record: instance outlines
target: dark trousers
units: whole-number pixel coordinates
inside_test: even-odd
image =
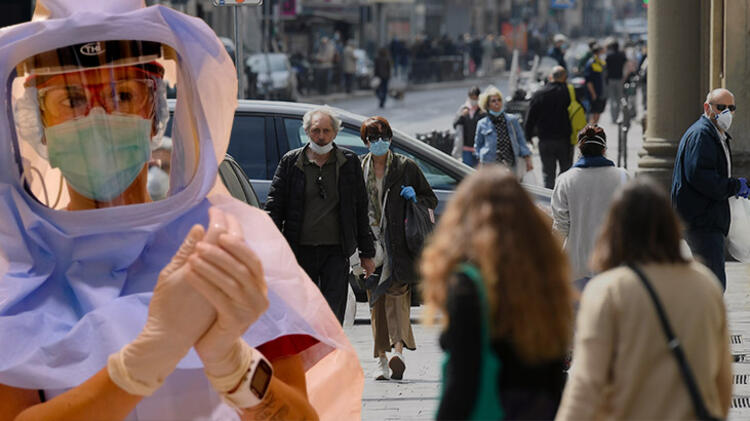
[[[693,254],[698,256],[702,261],[716,276],[720,282],[723,291],[726,291],[725,256],[725,236],[718,230],[696,229],[689,229],[687,232],[687,241]]]
[[[354,77],[354,73],[344,73],[344,77],[345,91],[346,93],[350,93],[352,92]]]
[[[387,98],[388,90],[389,79],[382,79],[376,90],[376,94],[378,98],[379,102],[379,108],[383,108],[385,104]]]
[[[554,188],[557,169],[557,165],[559,162],[560,173],[564,172],[572,166],[572,151],[570,147],[570,141],[568,138],[562,139],[539,139],[539,149],[542,165],[542,169],[545,187],[550,189]]]
[[[348,256],[344,256],[340,245],[331,246],[298,246],[296,250],[297,261],[311,279],[319,288],[339,322],[343,323],[347,299],[349,264]]]

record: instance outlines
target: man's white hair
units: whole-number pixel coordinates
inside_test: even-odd
[[[303,128],[305,132],[308,132],[311,126],[313,116],[317,114],[323,114],[329,117],[335,134],[339,133],[342,123],[342,121],[329,106],[322,106],[309,111],[304,114],[303,119]]]

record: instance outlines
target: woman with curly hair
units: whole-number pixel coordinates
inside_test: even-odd
[[[564,363],[572,336],[573,322],[572,306],[573,298],[568,263],[557,238],[552,233],[547,221],[511,172],[499,166],[482,169],[463,181],[451,200],[422,256],[421,264],[428,321],[432,320],[436,309],[444,314],[446,323],[440,342],[447,355],[444,371],[444,386],[437,419],[495,418],[516,419],[553,419],[557,410],[565,380]]]

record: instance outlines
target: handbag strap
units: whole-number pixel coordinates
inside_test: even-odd
[[[636,274],[646,289],[654,304],[670,349],[677,361],[681,374],[690,394],[696,414],[700,420],[714,420],[718,419],[710,415],[701,396],[691,369],[688,363],[680,341],[675,336],[659,299],[653,287],[643,272],[635,264],[626,265]]]

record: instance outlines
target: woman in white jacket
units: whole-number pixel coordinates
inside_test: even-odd
[[[593,247],[596,234],[615,192],[629,177],[625,170],[615,167],[614,163],[606,158],[606,134],[601,127],[588,125],[578,133],[578,146],[582,156],[570,169],[560,175],[554,188],[551,203],[554,221],[553,227],[564,238],[564,247],[570,256],[574,279],[579,281],[579,287],[593,275],[587,264]]]

